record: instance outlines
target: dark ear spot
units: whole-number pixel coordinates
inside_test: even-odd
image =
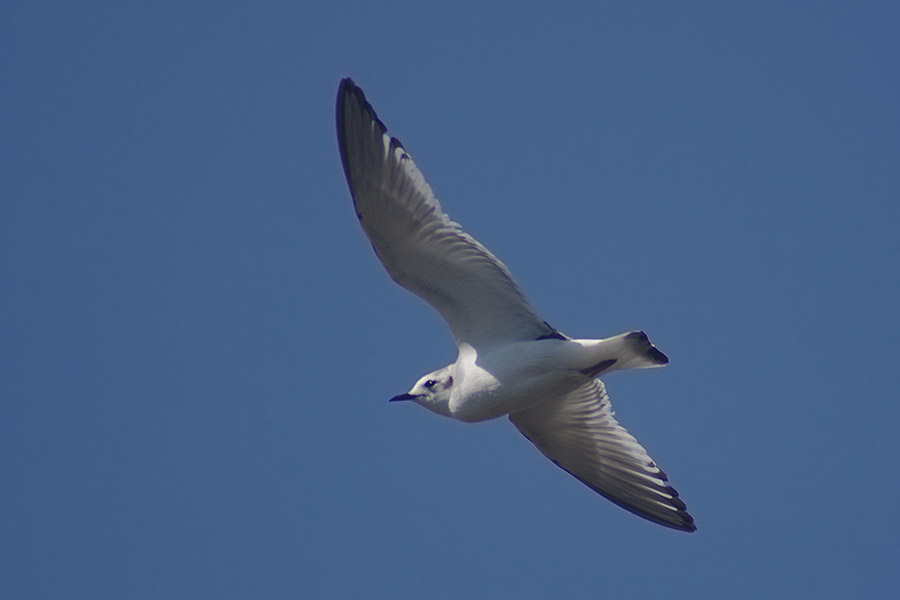
[[[453,379],[451,375],[449,378],[448,376],[447,387],[448,387],[452,386],[453,382]]]

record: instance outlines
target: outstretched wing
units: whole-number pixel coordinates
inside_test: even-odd
[[[389,136],[360,88],[347,78],[341,82],[337,98],[337,131],[341,157],[357,215],[377,255],[393,280],[431,304],[449,324],[458,344],[466,343],[480,349],[498,343],[559,335],[539,318],[503,263],[445,214],[429,186],[400,142]]]
[[[667,484],[668,477],[660,470],[641,445],[615,419],[603,383],[597,379],[591,379],[578,389],[562,397],[523,411],[509,415],[510,421],[549,459],[597,492],[618,505],[646,519],[668,527],[685,531],[696,531],[694,521],[675,490]]]

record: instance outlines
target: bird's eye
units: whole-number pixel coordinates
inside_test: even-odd
[[[424,387],[431,389],[437,382],[434,380],[428,380],[424,383]]]

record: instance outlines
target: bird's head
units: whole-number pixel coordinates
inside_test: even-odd
[[[435,371],[420,378],[409,392],[393,397],[390,401],[399,401],[410,400],[432,411],[445,416],[451,417],[449,404],[453,387],[453,378],[451,374],[451,365]]]

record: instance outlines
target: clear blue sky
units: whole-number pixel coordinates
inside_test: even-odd
[[[887,597],[898,594],[900,321],[900,14],[896,3],[597,3],[542,9],[507,3],[93,3],[4,3],[0,17],[0,352],[0,596],[7,598],[634,598]],[[463,426],[414,406],[386,403],[425,373],[456,358],[448,329],[431,308],[389,281],[356,223],[335,145],[334,98],[342,76],[352,76],[419,165],[449,213],[507,263],[545,319],[570,335],[601,337],[640,327],[672,358],[666,370],[612,374],[606,381],[619,418],[668,473],[698,522],[692,536],[650,524],[607,502],[541,457],[505,420]]]

